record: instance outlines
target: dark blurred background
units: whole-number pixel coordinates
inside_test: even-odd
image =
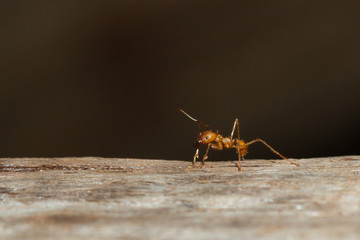
[[[192,143],[198,132],[197,125],[176,110],[180,108],[226,135],[230,133],[235,118],[239,118],[241,137],[247,141],[260,137],[286,156],[294,158],[360,154],[358,145],[360,114],[360,1],[215,1],[203,0],[181,1],[148,1],[107,1],[3,1],[0,5],[0,76],[1,82],[0,157],[41,157],[86,156],[178,159],[191,161],[194,151]],[[259,143],[251,148],[247,158],[279,158]],[[212,152],[210,156],[213,160],[236,159],[235,151]]]

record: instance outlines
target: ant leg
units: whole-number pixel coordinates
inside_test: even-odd
[[[210,147],[217,150],[222,150],[223,148],[223,146],[222,145],[218,145],[211,143],[209,143],[205,154],[203,157],[201,165],[199,168],[202,168],[204,165],[205,160],[208,158],[208,154]]]
[[[200,166],[198,167],[201,168],[205,165],[204,164],[205,160],[209,157],[207,156],[210,148],[211,144],[208,144],[207,149],[204,155]]]
[[[245,144],[247,146],[257,142],[261,142],[262,143],[270,149],[271,151],[279,156],[290,163],[296,166],[298,166],[300,165],[289,160],[282,155],[274,149],[264,141],[261,139],[257,139],[252,141],[251,141]]]
[[[233,127],[230,138],[232,140],[233,139],[233,135],[235,130],[235,127],[237,127],[238,138],[240,141],[239,126],[238,119],[235,119]]]
[[[192,165],[189,166],[189,168],[195,167],[194,166],[197,158],[199,158],[199,153],[198,155],[199,151],[199,147],[198,149],[197,147],[196,152],[193,159]]]
[[[240,146],[238,143],[237,149],[239,162],[238,167],[238,171],[241,171],[241,159],[242,161],[241,156]]]
[[[241,171],[241,161],[245,160],[244,159],[244,158],[241,154],[241,148],[239,144],[238,143],[237,148],[239,162],[238,167],[238,171]]]
[[[238,139],[241,140],[240,137],[239,130],[239,126],[238,119],[236,119],[237,125],[237,129]]]

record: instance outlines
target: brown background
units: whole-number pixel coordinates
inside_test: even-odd
[[[360,114],[360,66],[360,4],[356,1],[266,1],[262,2],[242,1],[165,1],[68,1],[64,2],[40,1],[31,2],[5,1],[0,4],[0,77],[1,81],[0,98],[0,157],[25,157],[90,156],[182,159],[190,160],[194,152],[192,143],[197,134],[197,126],[175,109],[182,107],[192,115],[227,135],[231,130],[234,119],[239,117],[241,136],[246,140],[261,137],[286,156],[295,158],[337,155],[359,154],[358,145]],[[251,148],[248,158],[277,158],[261,145]],[[211,159],[237,159],[233,152],[212,153]]]

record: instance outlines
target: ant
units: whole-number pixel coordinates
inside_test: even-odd
[[[193,145],[196,149],[192,164],[192,165],[188,167],[194,167],[197,158],[199,158],[199,148],[201,143],[207,146],[206,151],[199,168],[202,168],[206,159],[208,158],[208,154],[210,147],[216,150],[223,150],[223,148],[228,148],[226,149],[235,148],[239,157],[238,171],[241,171],[241,161],[244,160],[244,156],[246,155],[248,150],[248,146],[254,143],[259,142],[263,143],[267,147],[274,153],[295,166],[299,166],[300,165],[289,160],[282,155],[261,139],[256,139],[246,143],[245,141],[240,139],[239,128],[239,124],[238,119],[235,119],[232,131],[230,137],[224,137],[217,131],[216,133],[210,130],[209,131],[210,125],[204,124],[198,120],[192,117],[182,109],[177,109],[184,114],[189,118],[194,121],[199,125],[200,130],[199,137],[196,138]],[[238,138],[232,138],[236,127],[237,131]],[[204,131],[202,131],[202,126],[206,127]]]

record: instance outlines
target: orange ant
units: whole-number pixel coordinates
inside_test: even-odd
[[[224,148],[235,148],[238,154],[239,162],[238,166],[238,170],[241,171],[241,161],[244,160],[244,156],[247,154],[248,146],[254,143],[259,142],[263,143],[267,147],[274,153],[295,166],[299,166],[300,165],[289,160],[282,155],[261,139],[256,139],[246,143],[246,142],[240,139],[238,118],[235,120],[232,131],[230,137],[224,137],[218,132],[214,132],[209,130],[210,126],[203,123],[196,119],[192,117],[183,110],[181,109],[177,109],[184,114],[189,118],[194,121],[199,125],[200,130],[199,137],[195,140],[193,145],[196,149],[192,164],[192,165],[188,167],[194,167],[197,158],[199,158],[199,148],[201,143],[207,146],[207,149],[203,158],[201,164],[199,168],[202,168],[206,159],[208,158],[208,154],[210,147],[217,150],[221,150]],[[236,127],[237,129],[238,138],[232,138]],[[206,127],[204,131],[201,130],[204,125]]]

